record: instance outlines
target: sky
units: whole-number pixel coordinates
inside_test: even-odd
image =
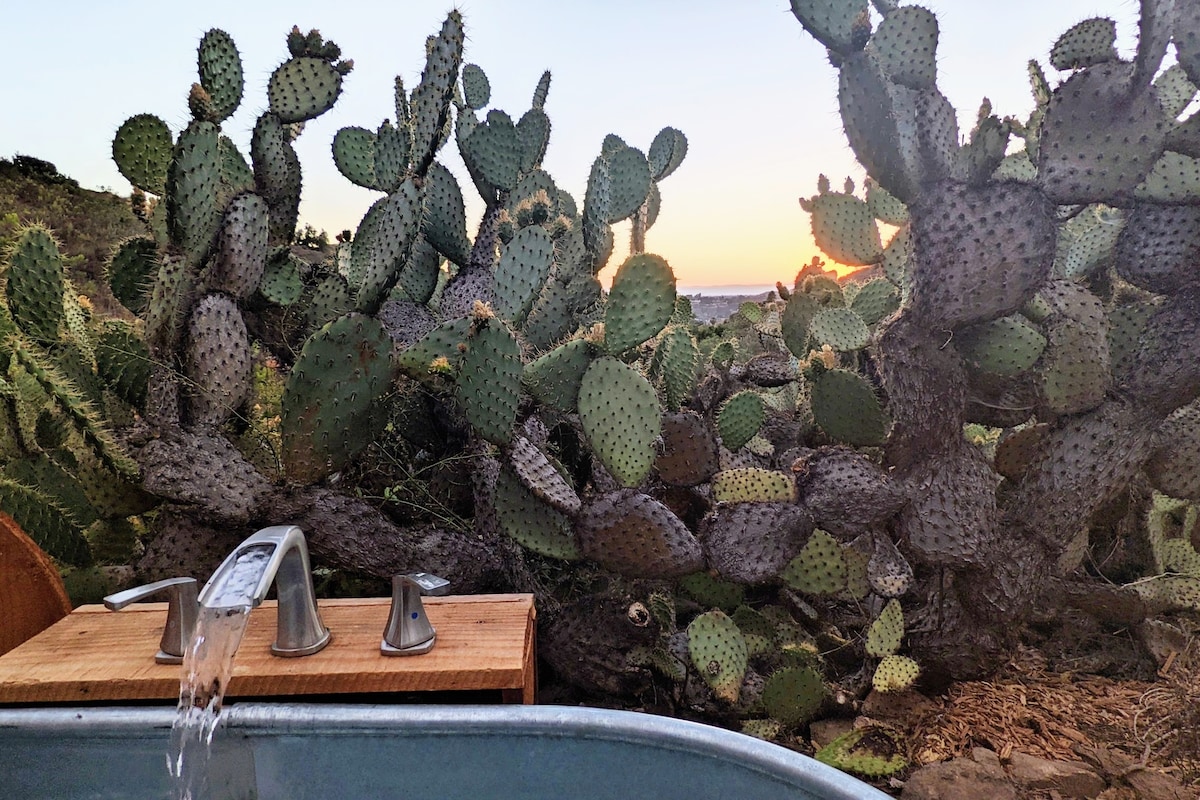
[[[463,13],[467,32],[465,62],[481,65],[493,86],[490,108],[505,109],[515,120],[526,110],[543,69],[554,75],[546,107],[553,126],[544,168],[581,203],[589,170],[605,135],[613,132],[644,152],[661,127],[674,126],[688,135],[689,154],[678,171],[662,182],[662,214],[647,236],[647,249],[669,260],[682,291],[754,291],[791,280],[818,253],[797,198],[814,194],[820,173],[839,187],[848,175],[861,186],[863,173],[845,142],[836,101],[837,72],[791,13],[787,0],[469,0],[455,6],[446,0],[309,2],[268,0],[165,3],[160,0],[57,0],[50,3],[10,3],[0,35],[0,156],[29,155],[50,161],[86,188],[130,192],[111,159],[111,136],[125,119],[139,113],[156,113],[177,133],[189,121],[185,97],[196,76],[196,46],[207,29],[227,30],[240,49],[247,84],[243,104],[223,129],[247,154],[254,121],[266,106],[265,87],[272,70],[287,57],[285,35],[293,25],[318,29],[356,63],[336,107],[308,125],[296,145],[305,175],[300,221],[333,234],[356,226],[378,194],[352,185],[334,167],[329,146],[337,130],[350,124],[373,129],[394,114],[392,87],[396,74],[415,87],[424,61],[424,42],[454,6]],[[939,86],[957,110],[963,136],[973,124],[981,98],[989,96],[995,113],[1026,118],[1032,106],[1025,65],[1030,57],[1041,61],[1053,85],[1060,77],[1045,61],[1055,38],[1076,21],[1106,15],[1118,23],[1118,51],[1128,57],[1136,44],[1137,3],[1132,0],[1008,0],[1000,5],[972,0],[928,0],[940,23]],[[482,210],[452,142],[439,156],[461,179],[471,219]],[[607,271],[610,275],[627,251],[628,223],[617,227],[618,248]]]

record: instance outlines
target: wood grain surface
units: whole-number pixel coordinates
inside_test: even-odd
[[[506,702],[534,703],[534,608],[532,595],[472,595],[424,598],[428,618],[438,633],[433,651],[419,656],[385,657],[378,651],[391,603],[389,598],[321,600],[318,608],[333,638],[323,651],[297,659],[272,656],[269,649],[275,635],[276,607],[270,600],[252,612],[237,655],[227,698],[473,690],[500,690]],[[144,700],[177,700],[182,667],[156,664],[154,659],[166,614],[167,603],[142,603],[114,613],[99,605],[85,605],[0,658],[0,703],[17,704],[52,702]]]
[[[21,529],[7,514],[0,512],[0,654],[4,654],[47,628],[71,612],[71,604],[57,568],[51,560]]]

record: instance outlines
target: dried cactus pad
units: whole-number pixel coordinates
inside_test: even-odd
[[[713,499],[719,502],[739,503],[756,502],[771,502],[790,503],[796,500],[795,480],[791,475],[778,471],[759,468],[740,468],[722,471],[712,476],[712,485]]]
[[[514,437],[509,447],[509,461],[514,471],[525,486],[539,498],[563,513],[572,515],[578,513],[581,507],[581,500],[571,485],[550,460],[545,453],[524,436],[519,435]]]
[[[682,521],[662,503],[635,490],[625,489],[602,496],[583,509],[577,523],[577,533],[581,550],[585,556],[618,573],[634,577],[670,578],[696,572],[704,566],[704,559],[700,544]]]
[[[737,702],[747,667],[747,647],[741,631],[731,618],[719,610],[713,610],[697,616],[687,628],[689,653],[696,670],[719,698],[730,704]]]
[[[908,766],[901,747],[892,733],[878,726],[872,726],[854,730],[835,739],[815,754],[817,760],[844,771],[872,778],[879,778],[897,774]]]
[[[911,687],[915,682],[920,673],[919,665],[913,660],[905,656],[895,655],[887,655],[881,661],[877,668],[872,680],[873,687],[878,691],[882,692],[903,691]]]
[[[718,505],[717,509],[706,517],[702,527],[701,536],[710,566],[725,578],[747,584],[761,583],[775,578],[800,551],[805,539],[812,531],[812,520],[803,509],[791,503],[781,502],[761,503],[749,502]]]

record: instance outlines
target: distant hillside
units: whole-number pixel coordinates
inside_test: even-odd
[[[131,213],[128,199],[108,192],[97,192],[81,188],[77,181],[61,174],[52,163],[29,156],[17,155],[11,159],[0,158],[0,247],[7,246],[18,226],[38,222],[53,229],[66,257],[72,279],[78,289],[89,296],[102,311],[114,304],[103,280],[104,265],[116,244],[130,236],[143,233],[146,227]]]
[[[700,323],[716,323],[724,321],[740,308],[741,304],[745,302],[760,302],[766,299],[772,292],[763,292],[751,295],[721,295],[691,294],[687,295],[691,303],[693,314]]]

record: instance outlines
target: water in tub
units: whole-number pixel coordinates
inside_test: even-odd
[[[219,718],[223,697],[231,676],[233,659],[242,638],[253,603],[252,594],[260,579],[273,548],[267,546],[247,549],[238,559],[205,607],[201,607],[194,634],[184,656],[177,718],[172,728],[171,745],[167,755],[168,767],[176,785],[175,800],[198,800],[206,796],[210,746]]]

